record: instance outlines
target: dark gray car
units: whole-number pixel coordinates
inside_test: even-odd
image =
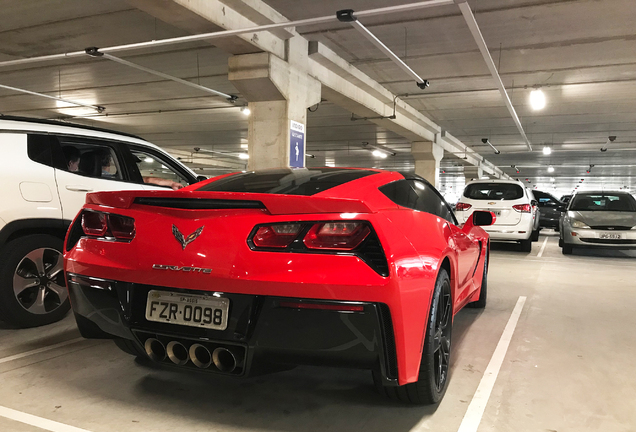
[[[533,191],[534,194],[539,204],[540,214],[540,220],[539,224],[541,228],[552,228],[559,232],[559,223],[563,212],[565,211],[566,205],[550,194],[542,191]]]

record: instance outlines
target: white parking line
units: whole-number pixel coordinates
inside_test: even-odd
[[[480,424],[484,412],[501,367],[509,346],[510,342],[526,300],[526,296],[520,296],[505,328],[499,342],[487,367],[476,391],[469,405],[466,413],[457,432],[476,432]]]
[[[22,423],[30,425],[51,432],[90,432],[86,430],[36,416],[0,406],[0,416]]]
[[[539,258],[541,257],[546,247],[549,237],[546,237],[539,252],[537,256]]]
[[[40,348],[22,353],[2,358],[0,358],[0,364],[23,358],[29,356],[37,354],[62,347],[82,341],[87,339],[81,337],[56,344]]]

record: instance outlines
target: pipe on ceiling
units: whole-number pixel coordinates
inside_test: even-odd
[[[99,113],[101,113],[106,110],[103,106],[93,105],[75,101],[57,97],[32,91],[14,87],[0,84],[0,88],[2,88],[13,91],[46,98],[66,103],[67,104],[74,105],[77,107],[85,107],[93,109]],[[70,106],[66,108],[74,108]]]
[[[482,34],[470,7],[466,0],[454,0],[458,6],[465,20],[482,55],[509,112],[515,124],[526,144],[529,151],[532,151],[532,145],[525,132],[514,107],[509,97],[493,60],[488,49]]]

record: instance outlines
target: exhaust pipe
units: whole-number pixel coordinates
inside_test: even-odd
[[[191,346],[189,350],[189,354],[190,358],[195,366],[202,369],[208,368],[212,363],[212,355],[208,349],[204,346],[196,343]]]
[[[212,356],[212,360],[214,364],[220,371],[225,372],[232,372],[236,368],[237,364],[237,360],[234,354],[229,350],[223,347],[219,347],[214,350]]]
[[[166,350],[168,358],[176,365],[184,365],[189,361],[189,356],[188,349],[181,343],[176,341],[172,341],[168,343]]]
[[[162,342],[157,339],[153,338],[149,338],[145,341],[144,346],[145,350],[148,356],[151,360],[159,362],[163,361],[166,357],[166,348]]]

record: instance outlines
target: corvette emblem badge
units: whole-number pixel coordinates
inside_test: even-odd
[[[177,241],[182,245],[182,250],[185,250],[186,246],[199,237],[203,230],[204,226],[201,227],[186,237],[181,233],[177,227],[173,223],[172,228],[172,232]]]

